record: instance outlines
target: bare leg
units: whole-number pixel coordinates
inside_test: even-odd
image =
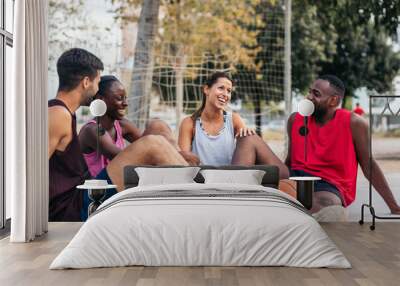
[[[279,184],[278,189],[283,192],[295,198],[297,198],[296,186],[296,182],[292,180],[287,179],[283,179],[279,181]]]
[[[238,138],[236,148],[232,160],[232,165],[262,165],[260,164],[274,165],[278,167],[281,179],[285,179],[289,177],[289,172],[287,166],[277,157],[266,143],[257,135],[249,136]]]
[[[336,195],[331,192],[327,191],[317,191],[319,192],[314,192],[313,197],[313,202],[312,207],[310,211],[311,213],[315,213],[321,210],[322,208],[330,206],[334,206],[336,205],[341,206],[342,204],[341,199]],[[296,182],[292,180],[288,180],[284,179],[285,180],[280,180],[279,185],[279,190],[295,198],[297,197],[296,188]]]
[[[325,207],[337,205],[341,206],[342,204],[341,199],[336,195],[331,192],[325,191],[317,191],[319,192],[314,192],[313,197],[313,204],[311,209],[311,213],[315,213],[319,211],[323,208]]]
[[[187,166],[188,164],[178,152],[163,136],[157,135],[147,135],[137,140],[128,146],[116,156],[114,158],[107,166],[107,172],[114,185],[117,185],[117,191],[123,191],[123,170],[125,166],[130,165],[183,165]]]
[[[152,119],[146,124],[146,128],[143,134],[144,135],[160,135],[164,137],[183,157],[186,161],[188,163],[193,166],[195,166],[199,165],[200,161],[198,157],[198,156],[191,152],[181,150],[177,143],[171,129],[167,123],[159,119]]]
[[[160,135],[165,137],[173,146],[179,150],[178,146],[171,129],[167,123],[160,119],[151,119],[146,125],[146,127],[143,133],[143,136],[148,135]]]

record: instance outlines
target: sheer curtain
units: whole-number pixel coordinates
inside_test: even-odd
[[[6,181],[6,187],[11,189],[11,233],[10,242],[25,242],[30,241],[46,232],[48,227],[48,146],[47,109],[47,91],[48,43],[47,28],[48,0],[21,0],[15,2],[14,42],[13,55],[14,64],[12,88],[14,92],[6,98]]]

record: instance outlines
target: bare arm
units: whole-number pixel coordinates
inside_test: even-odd
[[[353,113],[351,119],[351,125],[352,135],[356,153],[357,159],[360,165],[364,175],[372,184],[375,189],[382,197],[392,213],[396,214],[400,214],[400,208],[396,201],[385,177],[382,171],[374,158],[372,158],[371,175],[370,173],[368,141],[368,131],[369,133],[368,125],[365,119]]]
[[[142,133],[138,127],[137,129],[137,126],[128,120],[127,119],[123,119],[119,121],[123,131],[123,137],[128,141],[131,143],[135,141],[141,137],[142,135]]]
[[[250,135],[254,135],[256,134],[255,130],[251,128],[247,128],[243,120],[238,113],[234,112],[232,114],[232,118],[234,131],[235,137],[240,137]]]
[[[296,113],[292,113],[288,119],[287,124],[287,128],[288,148],[287,155],[285,160],[285,164],[288,166],[289,169],[291,166],[291,135],[292,127],[295,117]]]
[[[96,124],[90,124],[81,129],[79,135],[79,139],[82,151],[87,154],[97,150],[97,128]],[[122,150],[117,147],[114,143],[112,139],[107,133],[103,135],[99,136],[99,153],[107,158],[107,159],[111,160]]]
[[[179,148],[183,151],[191,151],[192,147],[194,124],[193,120],[189,117],[186,117],[182,122],[179,129],[178,144]]]
[[[55,106],[48,109],[48,136],[49,140],[48,149],[48,158],[50,159],[53,154],[56,150],[64,151],[72,139],[72,131],[71,126],[72,120],[71,116],[67,110],[63,107],[59,106]]]
[[[182,121],[179,131],[178,144],[180,150],[179,152],[190,165],[199,165],[200,163],[198,156],[191,152],[192,148],[192,144],[193,136],[194,125],[193,121],[189,116]]]

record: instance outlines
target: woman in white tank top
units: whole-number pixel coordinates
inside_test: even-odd
[[[199,157],[201,164],[206,165],[227,165],[231,163],[236,144],[236,138],[255,134],[254,130],[246,127],[239,114],[235,113],[226,112],[227,106],[230,101],[233,87],[233,83],[229,76],[222,72],[216,72],[207,81],[203,88],[203,99],[201,107],[189,117],[185,118],[182,122],[180,127],[178,143],[180,148],[184,151],[192,152]]]

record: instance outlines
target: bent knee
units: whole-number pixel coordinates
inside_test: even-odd
[[[237,144],[243,145],[244,144],[253,144],[263,139],[257,135],[247,135],[249,136],[239,137],[237,139]]]
[[[164,136],[160,135],[150,134],[151,135],[146,135],[142,137],[143,139],[143,144],[146,144],[146,146],[153,147],[159,147],[169,143],[168,142]]]
[[[129,145],[125,148],[125,151],[139,150],[139,149],[143,151],[143,150],[150,149],[159,148],[164,145],[165,147],[165,144],[168,144],[168,142],[163,136],[159,135],[145,135],[140,138],[133,143]]]
[[[167,123],[160,119],[151,119],[146,125],[146,126],[145,134],[158,134],[166,132],[171,132],[171,129]]]
[[[325,191],[318,191],[320,192],[315,192],[313,198],[315,205],[322,207],[320,208],[337,205],[342,205],[342,202],[340,198],[335,194],[331,192]]]

